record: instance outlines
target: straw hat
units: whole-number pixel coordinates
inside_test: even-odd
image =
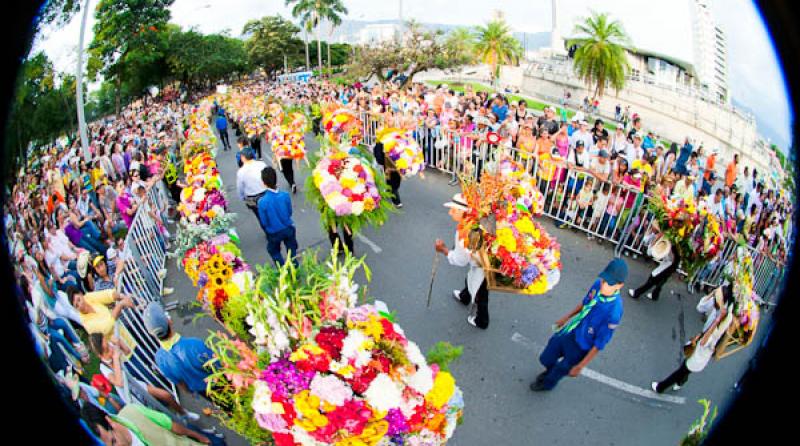
[[[666,238],[662,236],[654,244],[651,249],[652,256],[654,260],[659,261],[663,259],[670,253],[671,249],[671,244]]]

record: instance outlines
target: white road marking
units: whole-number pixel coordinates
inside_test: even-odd
[[[647,398],[659,401],[677,404],[685,404],[687,400],[683,397],[658,394],[649,389],[645,389],[616,379],[596,371],[585,367],[580,374],[585,377],[617,389],[643,398]],[[544,348],[518,332],[514,332],[511,337],[512,341],[529,349],[539,351]]]
[[[365,236],[360,233],[356,233],[356,238],[369,246],[376,254],[382,252],[382,248],[381,248],[376,244]]]

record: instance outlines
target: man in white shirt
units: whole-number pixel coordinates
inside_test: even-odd
[[[708,201],[708,211],[713,215],[718,218],[721,222],[725,220],[725,211],[724,206],[722,200],[722,189],[718,189],[714,195],[713,199]]]
[[[570,146],[575,147],[578,140],[583,141],[585,149],[586,148],[592,147],[594,141],[592,136],[588,129],[590,125],[585,120],[581,120],[579,124],[579,129],[574,132],[570,138]]]
[[[640,160],[644,157],[644,149],[641,147],[642,143],[642,138],[640,134],[634,134],[633,137],[633,145],[628,147],[626,154],[626,158],[629,166],[633,166],[635,161]]]
[[[255,160],[255,152],[252,148],[248,147],[241,152],[242,165],[237,172],[237,192],[240,199],[244,201],[248,208],[258,217],[258,211],[257,207],[258,199],[267,191],[261,178],[261,172],[267,165],[262,161]]]
[[[600,181],[604,182],[608,181],[611,173],[611,164],[609,161],[609,153],[605,150],[600,150],[597,157],[593,159],[591,165],[590,169],[595,177]]]
[[[618,126],[615,131],[614,135],[612,135],[610,144],[611,154],[626,154],[629,144],[626,136],[622,127],[623,126]]]

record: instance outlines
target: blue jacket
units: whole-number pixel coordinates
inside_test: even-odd
[[[266,234],[274,234],[289,227],[293,226],[292,215],[292,206],[289,194],[283,191],[277,191],[267,190],[265,194],[258,200],[258,211],[259,221]]]
[[[593,347],[597,347],[601,351],[612,338],[615,329],[620,323],[623,313],[623,306],[619,291],[617,292],[615,298],[612,302],[605,303],[597,302],[586,317],[581,321],[574,331],[576,341],[581,348],[588,351]],[[596,294],[600,292],[600,279],[597,279],[589,290],[583,301],[583,305],[588,305],[591,300],[595,298]]]
[[[216,126],[217,130],[223,131],[227,129],[227,120],[223,115],[219,115],[216,120]]]

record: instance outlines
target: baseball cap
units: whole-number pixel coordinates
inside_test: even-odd
[[[151,302],[144,311],[144,323],[148,332],[154,336],[160,339],[164,338],[169,332],[169,320],[161,304],[157,302]]]
[[[605,150],[600,150],[599,152],[599,156],[603,158],[608,158],[609,156],[608,152]]]
[[[616,285],[622,283],[624,283],[628,275],[628,265],[620,258],[616,258],[609,262],[603,271],[599,274],[599,278],[606,282],[609,285]]]
[[[585,144],[584,143],[582,140],[577,140],[575,143],[575,147],[584,147]]]
[[[463,195],[459,193],[453,196],[450,202],[444,203],[444,207],[461,210],[462,211],[468,211],[469,209],[466,203],[466,201]]]
[[[76,262],[77,270],[81,278],[85,278],[87,274],[88,269],[89,257],[89,253],[86,251],[82,251],[79,255]]]

